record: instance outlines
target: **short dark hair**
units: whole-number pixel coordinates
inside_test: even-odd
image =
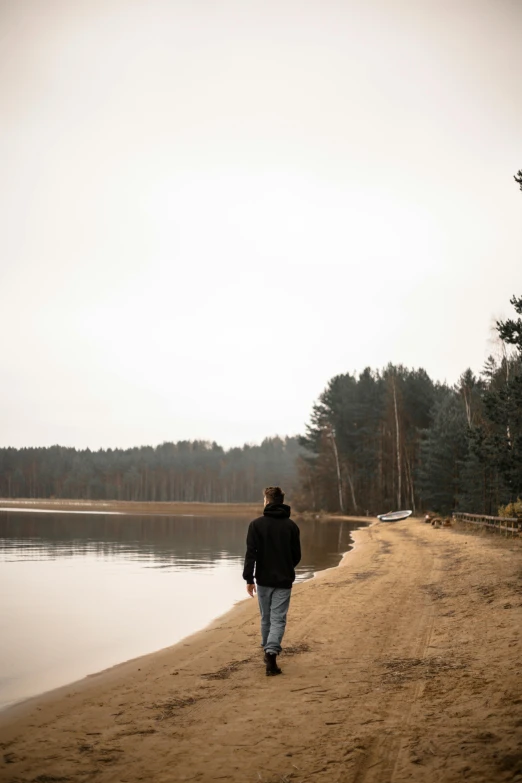
[[[266,498],[269,503],[284,503],[285,494],[279,486],[271,486],[264,489],[264,494]]]

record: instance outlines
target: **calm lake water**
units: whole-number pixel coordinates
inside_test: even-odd
[[[242,568],[248,519],[193,516],[144,516],[0,511],[0,708],[124,661],[168,646],[203,627],[246,596]],[[303,559],[298,568],[298,582],[313,576],[314,572],[337,565],[341,555],[351,547],[350,531],[361,525],[351,523],[300,521]]]

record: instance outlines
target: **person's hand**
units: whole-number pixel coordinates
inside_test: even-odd
[[[253,598],[255,593],[256,593],[256,588],[255,584],[247,584],[246,587],[249,596]]]

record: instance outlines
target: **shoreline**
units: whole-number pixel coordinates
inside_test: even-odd
[[[77,783],[93,777],[99,782],[152,780],[164,783],[188,780],[274,783],[279,780],[356,783],[459,781],[466,778],[482,783],[512,781],[520,763],[520,650],[522,619],[522,548],[519,541],[494,540],[426,526],[416,518],[389,525],[375,524],[352,532],[356,544],[337,565],[294,588],[281,663],[284,676],[266,679],[260,653],[257,602],[244,600],[202,630],[171,647],[125,663],[14,707],[0,719],[0,737],[6,762],[0,773],[2,782],[64,779]]]
[[[251,516],[255,518],[262,510],[262,503],[220,503],[181,501],[167,501],[163,502],[149,501],[85,500],[61,499],[34,499],[22,498],[12,499],[0,498],[0,511],[29,512],[69,513],[118,515],[169,516]],[[327,521],[350,522],[359,521],[368,525],[375,521],[377,517],[367,516],[352,516],[333,514],[322,512],[295,512],[291,515],[298,519],[304,519],[321,522]]]
[[[142,515],[170,515],[205,516],[238,515],[258,513],[261,503],[219,503],[171,501],[163,502],[149,501],[145,502],[137,501],[97,500],[41,499],[12,499],[0,498],[1,511],[46,511],[58,513],[79,513]]]
[[[147,662],[152,658],[163,655],[213,629],[216,624],[227,619],[232,620],[236,610],[244,605],[246,598],[240,600],[229,609],[211,621],[202,628],[182,638],[173,644],[117,663],[113,665],[95,672],[90,673],[79,679],[38,694],[23,699],[0,710],[0,732],[3,727],[11,724],[11,718],[18,720],[34,708],[38,709],[43,705],[58,699],[72,691],[76,694],[88,688],[92,685],[98,685],[110,679],[112,675],[125,675],[127,671],[134,672],[138,663]],[[136,670],[140,671],[141,666]]]
[[[92,679],[108,674],[124,666],[172,649],[199,634],[211,629],[213,625],[219,621],[225,621],[229,614],[249,599],[245,596],[205,625],[193,633],[183,637],[172,644],[152,650],[139,656],[125,659],[105,668],[86,674],[79,678],[28,697],[23,697],[14,701],[0,706],[0,728],[4,725],[9,723],[11,716],[15,717],[26,712],[25,707],[38,706],[41,701],[46,702],[54,696],[58,697],[72,688],[76,690],[89,683]],[[345,558],[354,551],[356,544],[355,533],[375,522],[369,523],[367,518],[337,517],[324,517],[321,521],[331,520],[341,522],[346,521],[355,522],[360,521],[363,527],[350,532],[352,543],[349,549],[344,552],[339,553],[339,561],[336,565],[314,572],[313,576],[298,583],[303,584],[317,579],[321,574],[341,567]],[[75,509],[71,511],[56,508],[48,509],[49,513],[72,513],[87,514],[91,513],[126,514],[122,511],[91,511]],[[9,509],[19,512],[48,511],[44,509],[32,508],[17,508]],[[4,510],[0,500],[0,511]],[[228,503],[222,505],[228,508]],[[77,501],[72,502],[78,506]],[[38,503],[41,501],[29,501]]]

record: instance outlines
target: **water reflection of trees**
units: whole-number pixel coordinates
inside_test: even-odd
[[[194,568],[224,559],[243,559],[246,533],[250,519],[213,517],[80,515],[68,514],[41,514],[0,512],[0,559],[52,559],[90,554],[102,557],[118,557],[126,559],[149,560],[154,564]],[[303,557],[299,570],[302,574],[338,564],[340,554],[350,548],[350,531],[359,526],[343,522],[321,522],[301,519],[300,523]]]

